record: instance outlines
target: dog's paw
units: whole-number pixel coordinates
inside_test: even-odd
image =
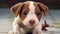
[[[20,34],[17,32],[11,31],[7,34]]]

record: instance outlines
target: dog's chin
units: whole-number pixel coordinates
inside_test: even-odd
[[[37,25],[34,24],[34,25],[27,24],[23,24],[28,28],[33,28]]]
[[[34,25],[32,26],[29,25],[25,27],[30,28],[34,28],[35,26]]]

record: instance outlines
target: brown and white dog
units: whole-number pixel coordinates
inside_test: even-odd
[[[25,34],[31,34],[32,31],[32,34],[42,34],[41,28],[42,30],[42,26],[40,22],[40,21],[42,14],[43,11],[44,15],[46,15],[48,11],[48,7],[45,5],[41,3],[32,1],[26,1],[26,2],[15,4],[17,5],[12,6],[11,10],[13,14],[15,17],[15,19],[13,23],[13,30],[8,33],[11,34],[22,34],[20,33]]]

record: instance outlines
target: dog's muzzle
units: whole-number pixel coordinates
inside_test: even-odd
[[[32,27],[33,26],[35,22],[35,20],[30,20],[29,23]]]

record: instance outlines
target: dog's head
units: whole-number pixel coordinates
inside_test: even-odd
[[[48,11],[48,7],[45,5],[41,3],[30,1],[26,1],[28,2],[19,3],[13,6],[12,6],[11,10],[15,17],[19,17],[17,18],[20,19],[20,23],[21,22],[26,26],[29,28],[33,28],[34,26],[38,25],[42,15],[42,11],[43,12],[45,16],[46,15]]]

